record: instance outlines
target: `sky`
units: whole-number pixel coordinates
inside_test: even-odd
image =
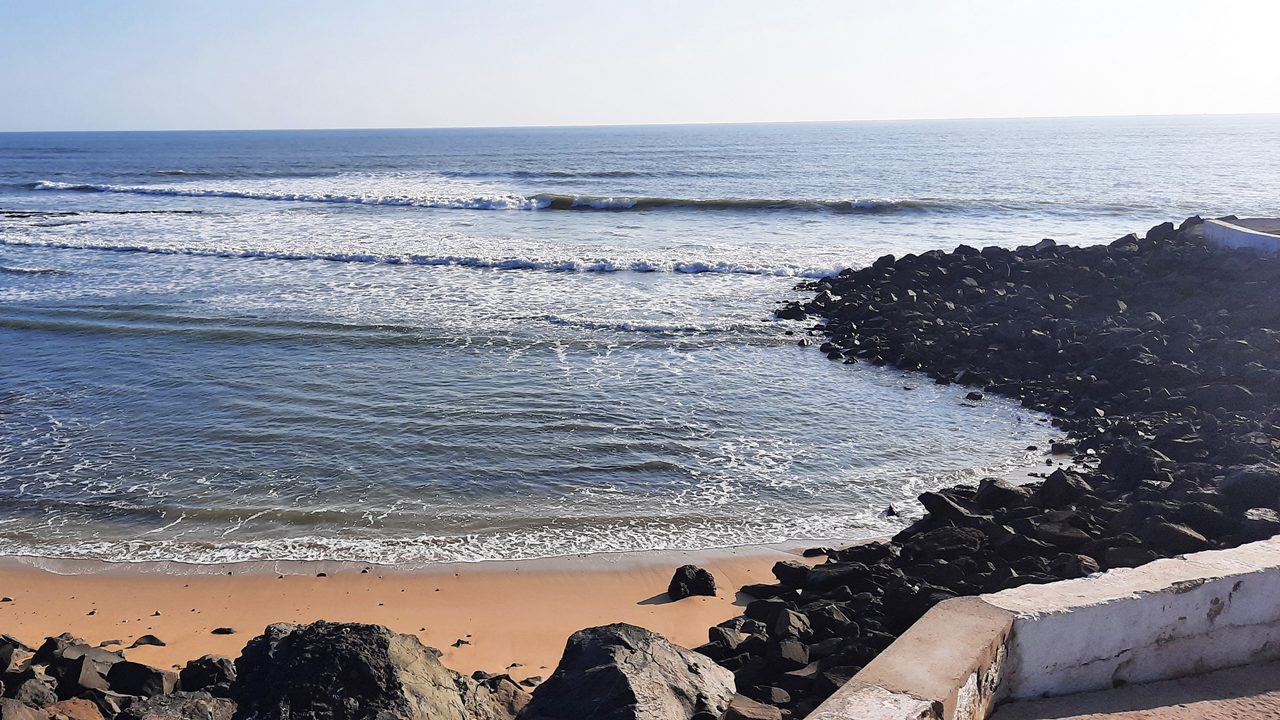
[[[1280,63],[1275,54],[1280,3],[1273,0],[1019,0],[667,1],[571,2],[243,0],[0,0],[0,60],[5,86],[0,104],[0,131],[508,126],[1280,112]]]

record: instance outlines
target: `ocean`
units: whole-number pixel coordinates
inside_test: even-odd
[[[1194,214],[1280,215],[1280,116],[1244,116],[505,129],[0,134],[0,550],[3,554],[110,560],[220,561],[326,559],[412,564],[856,538],[891,532],[902,523],[882,511],[891,504],[909,511],[918,492],[1036,463],[1053,430],[1042,419],[1005,400],[963,403],[965,391],[887,368],[833,363],[797,343],[809,325],[772,319],[776,302],[800,296],[796,284],[892,253],[1056,241],[1091,245]]]

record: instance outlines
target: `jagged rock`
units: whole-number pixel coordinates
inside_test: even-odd
[[[46,665],[50,663],[69,647],[77,645],[86,645],[83,640],[68,633],[63,633],[59,635],[47,638],[35,652],[32,658],[34,664]]]
[[[110,690],[121,694],[145,697],[167,694],[173,692],[177,684],[177,673],[126,660],[112,665],[106,677]]]
[[[118,720],[231,720],[236,710],[235,703],[228,699],[215,697],[203,692],[187,692],[183,691],[167,695],[156,696],[132,705],[119,716]]]
[[[770,626],[771,636],[779,638],[785,638],[790,637],[806,639],[812,635],[811,623],[806,615],[791,609],[783,609],[775,617]]]
[[[1211,544],[1203,536],[1184,525],[1159,521],[1147,523],[1141,537],[1148,545],[1157,550],[1172,555],[1198,552],[1210,548]]]
[[[125,709],[131,706],[137,698],[110,691],[88,690],[79,694],[80,698],[88,700],[94,703],[105,718],[115,718]]]
[[[716,586],[714,578],[709,571],[693,565],[685,565],[676,570],[669,584],[668,595],[673,600],[679,600],[691,596],[716,596]]]
[[[5,694],[27,705],[38,708],[43,708],[57,703],[59,699],[53,681],[33,677],[22,682],[10,692],[7,688]]]
[[[728,708],[723,716],[723,720],[782,720],[783,716],[778,708],[755,701],[742,695],[735,695],[731,701]]]
[[[1087,555],[1068,553],[1064,553],[1057,556],[1050,565],[1050,570],[1053,575],[1066,579],[1074,579],[1084,577],[1100,571],[1097,561]]]
[[[190,692],[204,690],[216,686],[225,686],[227,690],[236,677],[235,665],[232,660],[226,657],[218,655],[206,655],[188,662],[179,674],[179,684],[182,690]],[[220,690],[214,695],[221,695],[226,694]]]
[[[974,501],[983,508],[988,510],[1015,507],[1026,504],[1029,500],[1032,493],[1031,489],[1016,485],[1009,481],[1002,478],[985,478],[980,481],[979,487],[974,497]]]
[[[1280,533],[1280,514],[1268,508],[1251,508],[1243,513],[1240,524],[1242,533],[1248,540],[1263,540]]]
[[[45,708],[50,720],[103,720],[103,716],[97,705],[87,699],[74,698],[61,701]]]
[[[797,561],[787,560],[776,562],[771,571],[781,584],[789,588],[802,588],[811,570],[811,566]]]
[[[0,720],[48,720],[48,716],[45,712],[30,707],[16,700],[8,698],[0,698]]]
[[[1056,508],[1064,507],[1093,492],[1093,488],[1082,478],[1075,474],[1058,469],[1053,472],[1042,484],[1037,493],[1039,499],[1045,507]]]
[[[1248,507],[1276,507],[1280,496],[1280,468],[1263,464],[1232,467],[1224,477],[1220,485],[1221,491],[1234,501]]]
[[[570,637],[561,661],[552,675],[534,691],[532,700],[520,715],[520,720],[691,720],[696,717],[718,718],[727,708],[735,693],[733,675],[703,656],[673,645],[660,635],[631,625],[616,624],[579,631]]]
[[[372,720],[391,717],[415,720],[462,718],[469,720],[510,720],[528,699],[514,683],[494,690],[445,668],[434,654],[414,636],[394,633],[381,626],[319,622],[304,626],[274,625],[248,643],[236,663],[236,679],[231,688],[231,697],[238,705],[238,717],[271,720],[305,717],[315,720]]]

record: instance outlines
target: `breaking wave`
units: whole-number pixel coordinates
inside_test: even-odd
[[[301,260],[375,264],[439,266],[502,270],[537,270],[555,272],[599,273],[632,272],[640,273],[725,274],[758,275],[817,279],[838,274],[844,267],[818,268],[791,265],[761,266],[722,261],[698,260],[676,261],[622,260],[570,258],[548,259],[516,257],[491,257],[448,255],[386,255],[363,253],[303,253],[249,249],[196,248],[0,239],[0,245],[78,250],[91,250],[112,252],[291,261]]]
[[[652,196],[603,196],[541,193],[530,195],[499,193],[473,195],[396,193],[287,192],[241,188],[203,187],[195,184],[149,185],[82,184],[43,180],[27,185],[33,190],[150,195],[182,197],[215,197],[290,202],[317,202],[452,209],[501,210],[643,211],[650,210],[773,211],[825,212],[863,214],[942,212],[961,209],[960,205],[948,201],[916,199],[807,199],[785,198],[687,198]]]

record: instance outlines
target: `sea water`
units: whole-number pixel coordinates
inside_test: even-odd
[[[862,537],[892,531],[901,521],[882,512],[930,487],[973,480],[1027,463],[1052,432],[1040,419],[1004,400],[964,403],[965,391],[885,368],[835,363],[796,342],[812,324],[775,321],[775,303],[800,296],[795,284],[891,253],[1038,242],[1096,243],[1192,214],[1280,215],[1280,117],[1257,116],[526,129],[0,134],[0,553],[119,560],[336,559],[406,563],[539,557],[583,552],[707,548],[791,540]]]

